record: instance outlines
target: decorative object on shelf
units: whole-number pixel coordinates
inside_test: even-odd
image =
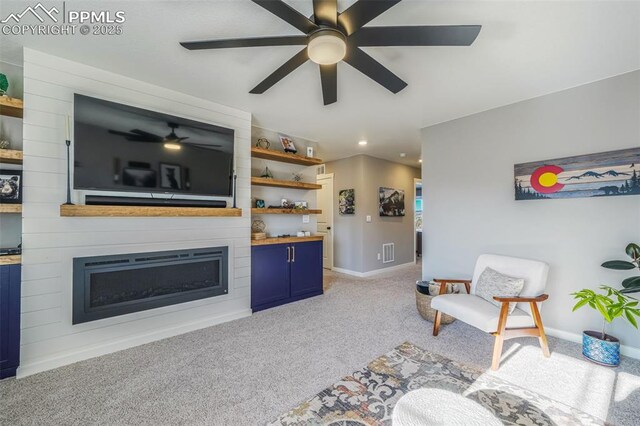
[[[265,166],[265,170],[263,173],[260,177],[264,178],[268,178],[273,179],[273,177],[274,177],[272,173],[267,166],[266,168]]]
[[[183,185],[182,178],[181,166],[176,164],[160,163],[160,187],[162,188],[178,190],[182,189]]]
[[[314,148],[312,147],[307,147],[307,152],[306,156],[309,157],[314,157]]]
[[[252,233],[264,233],[266,229],[266,226],[263,220],[259,219],[256,219],[252,221],[252,223],[251,227]]]
[[[71,142],[70,137],[70,117],[66,115],[65,120],[65,139],[67,159],[67,182],[66,201],[63,205],[73,205],[71,198],[71,185],[70,180],[71,176],[70,165],[70,146]]]
[[[304,234],[305,237],[309,237],[311,236],[311,232],[309,231],[305,231]]]
[[[296,201],[294,204],[294,208],[298,210],[301,210],[308,209],[308,205],[307,201]]]
[[[302,181],[302,175],[299,173],[293,173],[293,181],[298,182]]]
[[[0,136],[0,149],[9,149],[10,147],[10,143],[8,140],[4,139]]]
[[[0,73],[0,96],[5,96],[7,91],[8,91],[9,83],[6,75],[2,73]]]
[[[261,199],[257,199],[256,202],[256,208],[265,208],[265,201]]]
[[[626,294],[640,292],[640,277],[628,277],[622,282],[623,290],[618,290],[608,286],[599,287],[604,292],[598,293],[590,289],[584,289],[572,294],[578,301],[573,308],[573,311],[587,305],[600,313],[603,318],[602,332],[587,330],[583,331],[583,345],[582,352],[585,357],[596,363],[608,366],[617,366],[620,361],[620,341],[616,337],[606,334],[606,326],[619,316],[625,319],[634,327],[638,328],[638,318],[640,318],[640,310],[638,306],[638,300]],[[640,269],[640,246],[634,243],[629,243],[626,248],[626,253],[633,260],[630,262],[617,260],[604,262],[601,266],[609,269],[622,270]]]
[[[520,164],[514,165],[514,187],[516,200],[526,200],[591,197],[630,195],[640,195],[640,147],[621,150]]]
[[[344,215],[351,215],[355,214],[355,191],[356,190],[352,189],[339,190],[339,214]]]
[[[292,139],[289,137],[285,135],[279,135],[280,140],[285,152],[287,153],[291,153],[296,154],[297,150]]]
[[[265,149],[269,149],[270,147],[270,142],[265,138],[258,138],[258,139],[255,145],[258,148]]]
[[[298,237],[303,237],[305,236],[305,232],[303,231],[298,231],[296,235]]]
[[[237,175],[234,169],[233,178],[233,208],[237,208]]]
[[[18,170],[0,170],[0,202],[8,204],[21,204],[22,200],[22,171]]]
[[[405,216],[404,190],[381,187],[379,189],[379,216]]]

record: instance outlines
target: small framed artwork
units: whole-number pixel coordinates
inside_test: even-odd
[[[179,190],[183,189],[182,174],[181,166],[173,164],[164,163],[160,163],[160,187],[163,188],[170,189]]]
[[[314,157],[314,148],[312,147],[307,147],[307,152],[306,156],[309,157]]]
[[[344,215],[351,215],[355,214],[355,191],[356,190],[352,189],[339,190],[339,214]]]
[[[10,204],[22,204],[22,171],[18,170],[0,170],[0,202]]]
[[[379,189],[379,216],[405,216],[404,190],[391,188],[381,187]]]
[[[147,188],[153,188],[157,187],[157,175],[156,171],[152,169],[128,167],[123,169],[122,179],[123,185],[128,186]]]
[[[292,153],[297,153],[297,150],[291,138],[285,135],[279,135],[280,140],[285,152]]]

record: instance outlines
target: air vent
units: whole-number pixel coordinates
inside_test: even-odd
[[[387,244],[383,244],[382,249],[383,257],[382,259],[383,263],[390,263],[395,261],[395,247],[394,243],[385,243]]]
[[[321,175],[325,174],[326,169],[324,164],[317,166],[317,175]]]

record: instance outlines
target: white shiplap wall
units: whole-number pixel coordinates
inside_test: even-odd
[[[21,366],[18,372],[19,377],[177,334],[250,315],[250,160],[251,114],[180,93],[29,49],[24,50],[24,167],[22,320]],[[242,218],[68,218],[59,216],[59,205],[65,202],[66,167],[64,137],[65,115],[72,116],[74,92],[235,129],[238,206],[244,209]],[[73,257],[203,247],[228,246],[230,255],[230,294],[72,326],[72,261]],[[73,192],[74,203],[82,200],[82,193]]]

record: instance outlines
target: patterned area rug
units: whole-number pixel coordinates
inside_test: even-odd
[[[603,421],[590,415],[497,378],[435,354],[430,353],[406,341],[390,352],[372,361],[367,367],[348,376],[281,416],[270,424],[287,426],[326,425],[342,426],[408,424],[444,424],[430,415],[430,411],[444,411],[429,408],[428,402],[415,408],[412,422],[401,421],[398,415],[394,422],[394,409],[401,398],[413,391],[425,392],[425,389],[434,389],[433,393],[453,392],[455,398],[464,398],[466,408],[471,404],[500,423],[510,425],[604,425]],[[457,409],[461,406],[453,398],[449,407],[451,415],[446,424],[469,425],[472,417],[466,417]],[[408,413],[403,413],[402,418],[406,420]]]

